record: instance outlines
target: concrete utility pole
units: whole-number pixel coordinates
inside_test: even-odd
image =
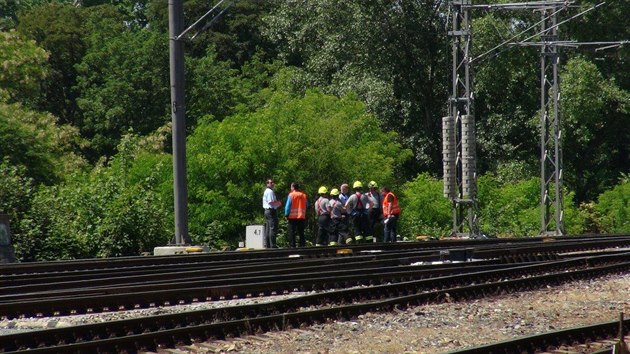
[[[192,242],[188,233],[188,209],[187,186],[186,157],[185,95],[184,36],[192,30],[196,28],[218,8],[225,0],[219,2],[191,26],[183,30],[183,0],[169,0],[168,4],[169,16],[170,81],[171,87],[172,133],[174,196],[175,228],[175,235],[174,239],[176,245],[190,245]],[[230,1],[222,10],[203,27],[201,31],[206,30],[217,19],[228,10],[234,1]],[[194,39],[198,32],[190,39]]]
[[[175,233],[175,245],[191,244],[191,240],[188,234],[188,212],[187,189],[186,156],[185,127],[185,99],[184,90],[185,86],[183,41],[178,38],[182,31],[183,15],[183,0],[169,0],[168,4],[169,14],[170,81],[171,87],[172,133],[174,191]]]

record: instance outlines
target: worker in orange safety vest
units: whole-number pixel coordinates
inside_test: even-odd
[[[389,188],[384,186],[381,190],[383,196],[383,202],[382,206],[383,212],[384,234],[384,242],[396,242],[397,232],[397,221],[399,217],[401,211],[398,202],[397,198],[394,193],[393,194]]]
[[[306,194],[300,190],[299,184],[294,181],[291,185],[291,191],[287,197],[287,201],[285,207],[285,215],[288,220],[288,231],[289,245],[292,249],[296,247],[296,231],[300,239],[299,242],[300,247],[305,247],[305,230],[306,212],[308,204]]]

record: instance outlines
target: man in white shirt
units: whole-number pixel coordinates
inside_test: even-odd
[[[278,227],[278,219],[277,208],[281,206],[282,202],[277,200],[274,190],[274,182],[271,178],[266,181],[267,186],[264,192],[262,200],[262,205],[264,210],[265,220],[265,235],[267,248],[277,248],[276,242],[276,238]]]

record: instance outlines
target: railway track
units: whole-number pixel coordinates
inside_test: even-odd
[[[489,259],[461,263],[456,265],[412,266],[413,263],[429,263],[440,259],[441,255],[421,250],[380,252],[348,257],[309,259],[294,257],[274,261],[234,263],[217,263],[213,269],[200,269],[196,267],[179,271],[144,273],[137,274],[135,269],[122,269],[115,273],[84,271],[56,277],[57,273],[36,274],[34,280],[27,285],[28,276],[22,274],[3,277],[3,287],[0,291],[0,316],[7,318],[30,316],[57,316],[133,309],[216,300],[285,294],[294,291],[309,291],[414,280],[475,271],[493,268],[505,268],[510,263],[506,263],[505,255],[509,253],[512,257],[536,254],[536,257],[525,257],[528,261],[535,258],[538,262],[559,257],[553,252],[616,247],[630,241],[625,238],[596,241],[582,241],[578,246],[574,242],[562,245],[545,243],[534,247],[497,248],[485,246],[472,252],[475,257],[485,257]],[[109,273],[110,277],[92,278]],[[50,275],[52,280],[41,275]]]
[[[596,277],[611,273],[626,272],[630,270],[630,253],[611,255],[586,257],[524,265],[512,267],[396,283],[323,292],[262,304],[229,307],[127,320],[1,336],[0,343],[4,343],[4,352],[27,350],[37,352],[122,352],[149,351],[164,347],[174,347],[211,339],[222,339],[305,326],[332,320],[348,320],[366,312],[383,311],[426,303],[445,301],[455,301],[518,291],[529,290],[579,279]]]
[[[129,263],[127,259],[122,266],[117,258],[103,264],[102,260],[91,261],[51,262],[40,264],[9,265],[0,269],[0,279],[6,287],[45,284],[65,286],[66,282],[94,282],[98,279],[108,279],[112,283],[122,283],[128,278],[144,276],[143,280],[178,278],[182,273],[186,274],[196,272],[201,276],[211,276],[213,270],[222,274],[236,274],[249,272],[258,269],[281,269],[290,263],[292,267],[316,267],[342,263],[359,262],[372,259],[409,261],[417,262],[421,261],[428,262],[443,260],[453,260],[463,256],[467,258],[499,260],[506,263],[547,260],[557,258],[560,253],[574,252],[630,246],[630,237],[608,237],[604,239],[582,239],[569,241],[540,243],[531,246],[518,243],[483,244],[475,248],[454,248],[450,247],[435,249],[417,248],[422,243],[409,243],[416,247],[406,245],[394,248],[388,244],[372,245],[369,249],[364,246],[349,249],[331,248],[322,249],[328,257],[309,257],[312,252],[321,252],[322,248],[310,248],[286,251],[280,254],[274,250],[270,252],[260,251],[254,259],[241,259],[243,252],[206,256],[202,259],[197,255],[174,257],[181,262],[174,265],[171,257],[150,257],[149,264],[136,264],[138,258]],[[0,294],[15,293],[14,289],[8,290],[0,289]],[[132,278],[136,281],[141,278]]]
[[[426,251],[430,255],[439,258],[441,252],[460,252],[467,249],[473,249],[477,252],[492,253],[492,249],[500,249],[504,251],[503,257],[509,257],[510,253],[505,250],[520,248],[519,255],[536,255],[544,251],[537,246],[543,246],[550,251],[557,246],[564,245],[564,252],[571,250],[567,246],[573,244],[576,250],[584,250],[590,247],[600,248],[605,247],[630,247],[630,235],[587,235],[583,236],[536,237],[512,239],[487,239],[475,240],[471,239],[367,244],[363,244],[346,247],[311,247],[295,249],[277,249],[269,250],[217,252],[196,254],[165,256],[127,257],[81,260],[4,264],[0,271],[0,279],[9,276],[27,275],[32,281],[38,275],[43,276],[57,273],[58,277],[73,274],[104,271],[125,272],[132,270],[149,272],[160,269],[187,267],[210,267],[214,264],[237,264],[261,262],[285,259],[296,254],[302,259],[319,258],[331,258],[362,255],[377,249],[382,252]],[[340,249],[350,249],[351,253],[339,253]],[[526,245],[535,245],[528,249]]]
[[[630,320],[624,320],[622,313],[619,321],[614,321],[544,333],[537,335],[521,337],[516,339],[450,352],[449,354],[471,354],[484,353],[488,354],[519,353],[542,353],[546,352],[567,353],[593,353],[602,354],[607,353],[628,354],[628,348],[627,343],[630,343]]]
[[[218,309],[111,322],[100,327],[71,327],[68,332],[58,329],[0,336],[1,349],[6,352],[37,348],[41,352],[111,352],[147,350],[184,345],[208,339],[223,339],[271,330],[293,328],[333,319],[347,319],[367,311],[384,311],[420,303],[458,300],[520,290],[602,274],[627,271],[628,254],[622,248],[630,246],[630,235],[611,236],[544,238],[510,241],[477,240],[360,245],[349,248],[309,248],[162,257],[131,257],[123,259],[89,260],[10,265],[0,270],[0,316],[7,318],[31,316],[57,316],[105,311],[115,311],[227,299],[286,294],[297,291],[317,293],[263,304]],[[474,262],[448,262],[448,261],[475,258]]]

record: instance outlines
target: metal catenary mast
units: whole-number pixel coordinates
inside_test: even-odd
[[[541,234],[550,235],[564,235],[562,181],[562,157],[559,101],[560,97],[558,77],[558,32],[557,13],[574,2],[556,0],[498,4],[473,5],[471,0],[451,0],[449,4],[452,26],[449,34],[452,38],[452,68],[451,95],[448,102],[448,116],[443,117],[443,162],[444,196],[451,200],[453,208],[453,235],[460,236],[480,237],[477,213],[476,147],[473,84],[473,65],[482,59],[498,55],[502,47],[515,44],[512,40],[524,33],[524,31],[475,58],[471,58],[472,38],[472,22],[471,13],[473,9],[494,10],[518,10],[529,9],[541,11],[542,20],[536,24],[541,26],[541,31],[534,36],[540,36],[541,54],[541,106],[540,133],[541,195],[540,199],[541,211]],[[531,44],[524,41],[516,44],[521,45]]]
[[[451,13],[452,28],[449,34],[452,38],[452,80],[451,85],[452,91],[448,103],[448,116],[443,117],[443,161],[444,183],[444,196],[451,200],[453,213],[453,234],[459,236],[468,236],[475,237],[479,235],[477,219],[476,155],[475,128],[470,52],[472,47],[472,35],[470,6],[472,0],[452,0],[449,4]]]
[[[561,131],[559,109],[559,94],[558,69],[559,63],[558,48],[554,43],[558,41],[558,30],[556,14],[556,9],[542,9],[541,34],[541,42],[547,43],[541,46],[541,89],[540,130],[541,188],[540,200],[541,216],[541,227],[540,234],[547,235],[564,235],[563,208],[562,175],[563,169],[561,143]],[[554,11],[550,15],[549,11]]]

